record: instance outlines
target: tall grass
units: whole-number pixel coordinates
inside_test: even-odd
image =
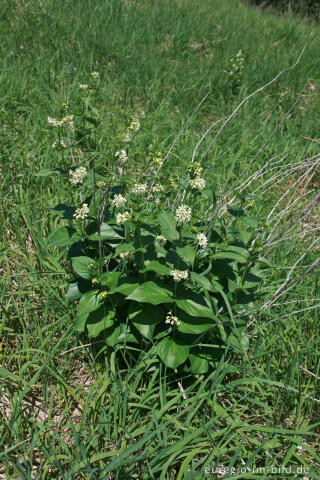
[[[216,467],[248,468],[236,475],[226,474],[224,478],[286,478],[286,471],[249,473],[249,468],[291,467],[290,479],[298,466],[306,468],[295,477],[319,479],[319,441],[320,359],[317,306],[319,302],[317,232],[319,217],[315,196],[319,185],[318,142],[319,106],[319,28],[290,18],[281,19],[246,8],[238,1],[205,0],[199,5],[190,0],[154,2],[142,1],[7,1],[0,6],[2,38],[0,44],[2,67],[0,73],[1,208],[0,213],[1,234],[0,405],[0,471],[2,478],[192,479],[217,478]],[[102,86],[98,102],[104,118],[98,135],[106,155],[112,151],[114,138],[134,112],[144,116],[140,150],[136,156],[137,165],[150,149],[166,151],[205,93],[211,92],[175,145],[165,167],[169,173],[177,163],[183,168],[192,158],[193,149],[211,123],[229,115],[246,96],[296,61],[304,45],[308,45],[298,65],[245,105],[221,133],[205,160],[214,190],[227,192],[226,203],[232,199],[230,188],[257,190],[253,213],[263,219],[270,213],[267,228],[275,227],[263,249],[269,250],[277,272],[250,318],[250,348],[246,356],[234,356],[227,350],[216,370],[208,376],[180,378],[164,369],[151,353],[142,355],[134,368],[129,368],[120,350],[108,358],[100,344],[79,348],[81,340],[73,334],[73,307],[67,306],[62,298],[69,276],[61,257],[47,248],[46,240],[56,223],[48,208],[64,199],[64,187],[35,175],[40,169],[69,165],[50,148],[50,133],[46,121],[65,100],[76,105],[79,85],[90,71],[99,70]],[[229,80],[230,59],[241,49],[244,56],[244,70],[238,86]],[[203,155],[219,128],[219,123],[202,143],[196,154]],[[241,178],[242,173],[263,146],[263,150]]]

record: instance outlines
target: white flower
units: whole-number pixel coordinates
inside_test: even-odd
[[[88,84],[80,84],[79,87],[81,89],[87,89],[88,88]]]
[[[119,256],[120,256],[121,259],[123,259],[127,258],[130,254],[130,252],[128,251],[123,251],[125,252],[121,252]]]
[[[172,311],[171,311],[167,313],[165,323],[178,326],[182,323],[178,320],[178,317],[174,316],[173,317]]]
[[[122,140],[125,143],[129,143],[131,140],[131,132],[127,131],[129,132],[126,132],[124,135],[123,133]]]
[[[156,237],[156,241],[159,245],[163,246],[165,245],[167,240],[166,239],[163,235],[157,235]]]
[[[62,139],[58,140],[56,139],[52,144],[52,148],[54,148],[54,149],[58,147],[59,146],[64,147],[62,148],[67,148],[67,146],[66,142]]]
[[[175,213],[175,219],[179,222],[184,223],[182,222],[187,222],[191,220],[191,209],[189,206],[185,205],[182,205],[178,207]]]
[[[163,162],[163,160],[161,152],[156,152],[154,155],[152,160],[153,160],[154,165],[158,168],[160,168]]]
[[[152,189],[152,192],[157,193],[159,193],[163,191],[164,190],[164,186],[160,184],[156,185],[154,185]]]
[[[147,190],[147,184],[145,183],[141,183],[143,184],[134,184],[133,188],[131,190],[132,193],[137,194],[144,194]]]
[[[133,118],[131,121],[131,122],[128,128],[133,131],[136,132],[140,129],[140,123],[138,119],[137,118]]]
[[[115,157],[118,157],[120,163],[125,163],[128,159],[127,153],[126,150],[122,149],[123,150],[118,151],[115,153]]]
[[[81,219],[83,220],[87,218],[89,211],[88,205],[85,202],[82,206],[77,208],[75,213],[74,213],[73,217],[77,219]]]
[[[91,73],[91,77],[95,79],[97,79],[99,77],[99,73],[96,71],[94,71]]]
[[[206,184],[205,180],[202,178],[198,176],[193,179],[190,180],[190,185],[192,189],[197,189],[202,190],[205,188]]]
[[[113,206],[118,208],[122,206],[126,203],[126,199],[120,194],[118,194],[114,196],[112,203]]]
[[[74,124],[73,123],[73,115],[68,115],[64,117],[60,120],[60,124],[62,125],[66,125],[69,128],[73,128]]]
[[[208,244],[208,240],[205,234],[201,233],[200,232],[197,236],[198,244],[202,249],[206,248]]]
[[[127,211],[123,212],[125,213],[118,213],[116,217],[116,223],[119,225],[126,222],[127,221],[131,219],[131,214]]]
[[[56,119],[51,117],[47,117],[47,120],[49,124],[56,127],[60,126],[60,121]]]
[[[69,170],[69,174],[70,176],[69,180],[71,184],[75,185],[82,184],[85,176],[87,175],[87,171],[85,167],[80,167],[73,170]]]
[[[171,273],[170,274],[176,282],[178,282],[182,280],[186,280],[188,278],[188,274],[189,274],[188,270],[183,271],[179,270],[173,270],[169,272]]]

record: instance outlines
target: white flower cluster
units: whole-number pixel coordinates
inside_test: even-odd
[[[52,148],[54,149],[60,146],[60,147],[67,148],[67,143],[62,139],[58,140],[57,138],[52,144]]]
[[[171,311],[167,313],[165,323],[178,326],[182,323],[177,319],[179,318],[175,316],[171,313],[173,312]]]
[[[230,75],[240,75],[242,74],[244,58],[242,54],[242,50],[239,50],[237,54],[236,53],[236,58],[231,58],[231,64],[232,66],[229,72]]]
[[[202,178],[198,176],[193,179],[190,180],[190,185],[192,189],[197,189],[202,190],[205,188],[206,184],[205,180]]]
[[[158,185],[154,185],[152,189],[152,192],[157,193],[162,193],[160,192],[164,191],[164,186],[161,184],[156,184]]]
[[[83,220],[87,218],[89,212],[89,208],[87,204],[85,202],[82,206],[77,208],[73,216],[74,218]]]
[[[133,131],[134,132],[140,131],[139,130],[141,126],[139,120],[137,118],[133,118],[131,121],[129,126],[128,129]]]
[[[69,180],[71,184],[75,185],[82,184],[85,176],[87,175],[87,171],[85,167],[80,167],[73,170],[69,170],[69,174],[70,176]]]
[[[99,73],[97,71],[93,71],[91,74],[91,76],[93,79],[97,79],[99,77]]]
[[[177,221],[182,223],[187,222],[191,220],[191,216],[192,212],[190,207],[186,205],[183,204],[177,208],[175,214],[175,218]]]
[[[154,165],[158,168],[160,168],[163,162],[163,158],[161,152],[155,152],[155,153],[152,160],[153,160]]]
[[[208,244],[208,240],[205,234],[201,233],[200,232],[197,236],[198,244],[202,249],[206,248]]]
[[[88,89],[88,84],[79,84],[79,88],[82,89]]]
[[[112,202],[112,204],[113,206],[118,208],[122,206],[126,203],[126,198],[124,197],[120,194],[116,194],[113,199]]]
[[[182,280],[186,280],[188,278],[188,274],[189,274],[188,270],[183,271],[175,269],[175,270],[170,271],[170,275],[173,277],[174,281],[178,282]]]
[[[147,189],[147,185],[146,183],[142,183],[140,184],[134,184],[133,188],[131,190],[132,193],[141,195],[145,193],[146,193]]]
[[[126,150],[122,149],[123,150],[118,151],[115,153],[115,157],[117,157],[120,163],[125,163],[128,159],[127,153]]]
[[[167,240],[166,239],[163,235],[157,235],[156,237],[156,241],[160,246],[164,246],[165,245]]]
[[[59,120],[51,117],[47,117],[47,120],[49,124],[55,127],[60,127],[64,125],[65,125],[70,128],[73,128],[73,115],[68,115]]]
[[[122,225],[120,224],[124,223],[132,218],[130,213],[127,211],[123,212],[125,213],[118,213],[116,217],[116,222],[118,225]]]
[[[122,141],[125,143],[129,143],[131,140],[131,132],[129,131],[125,133],[124,133],[122,137]]]
[[[125,259],[129,256],[131,252],[127,251],[123,251],[125,252],[121,252],[119,256],[120,256],[121,259]]]

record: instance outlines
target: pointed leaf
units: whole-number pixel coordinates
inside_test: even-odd
[[[96,261],[89,257],[83,256],[79,256],[77,257],[72,257],[71,262],[72,260],[72,265],[75,272],[81,277],[87,279],[89,279],[93,277],[92,268],[90,265],[94,265]]]
[[[172,295],[170,291],[159,286],[155,282],[149,281],[141,285],[132,292],[127,298],[128,299],[133,300],[139,302],[152,303],[150,304],[157,305],[163,303],[167,303],[172,302],[171,295]]]
[[[82,238],[81,237],[80,233],[73,228],[68,226],[64,226],[60,228],[49,237],[48,245],[49,247],[54,246],[59,246],[61,247],[73,244],[74,242],[78,241]]]
[[[170,337],[165,337],[158,343],[156,347],[156,351],[163,363],[170,368],[174,369],[183,363],[187,359],[190,347],[190,346],[184,344],[178,340]]]
[[[161,212],[158,216],[158,221],[160,226],[161,232],[161,233],[164,237],[172,242],[177,240],[179,239],[179,235],[176,229],[176,221],[173,214],[171,213],[165,212]]]

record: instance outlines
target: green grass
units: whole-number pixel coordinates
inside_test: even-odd
[[[204,0],[198,3],[190,0],[153,1],[8,0],[0,6],[1,41],[0,104],[1,203],[0,208],[1,241],[0,396],[0,472],[4,478],[177,479],[218,478],[215,473],[205,474],[220,465],[239,468],[244,460],[247,467],[306,467],[305,473],[296,476],[319,479],[319,448],[320,352],[318,309],[294,312],[318,304],[319,286],[315,272],[279,300],[271,315],[258,317],[258,325],[267,323],[252,336],[249,352],[240,358],[227,351],[217,370],[208,376],[181,378],[160,366],[151,353],[141,356],[135,368],[127,368],[128,360],[120,350],[109,357],[100,344],[68,351],[86,341],[73,334],[74,308],[63,301],[68,275],[62,253],[48,249],[46,240],[56,223],[48,208],[65,199],[64,185],[35,175],[40,169],[68,166],[71,158],[62,157],[50,147],[53,139],[46,117],[56,115],[65,100],[76,110],[79,86],[93,69],[100,72],[99,108],[103,117],[99,134],[100,166],[115,149],[115,139],[135,112],[139,113],[143,127],[133,161],[142,166],[148,151],[166,150],[207,91],[210,95],[177,143],[166,165],[169,172],[190,162],[194,146],[212,122],[231,113],[245,96],[271,80],[279,71],[295,63],[306,44],[300,64],[246,103],[224,130],[206,158],[212,185],[217,190],[236,179],[280,121],[284,122],[251,168],[250,173],[278,154],[289,163],[318,154],[318,143],[302,138],[318,139],[320,112],[320,90],[319,28],[287,16],[281,18],[247,8],[237,1]],[[315,237],[302,240],[293,239],[279,245],[272,257],[279,269],[269,289],[274,292],[288,267],[293,264]],[[244,68],[239,87],[233,86],[227,73],[231,58],[242,48]],[[263,219],[271,201],[280,196],[280,187],[264,200],[257,201],[253,211]],[[286,478],[284,473],[262,473],[225,475],[225,478]],[[314,209],[304,228],[319,223],[319,210]],[[302,262],[310,265],[318,254],[315,247]],[[283,117],[299,96],[303,96],[288,118]],[[218,130],[214,131],[199,149],[202,154]],[[85,152],[75,162],[87,162]],[[319,176],[312,179],[318,189]]]

